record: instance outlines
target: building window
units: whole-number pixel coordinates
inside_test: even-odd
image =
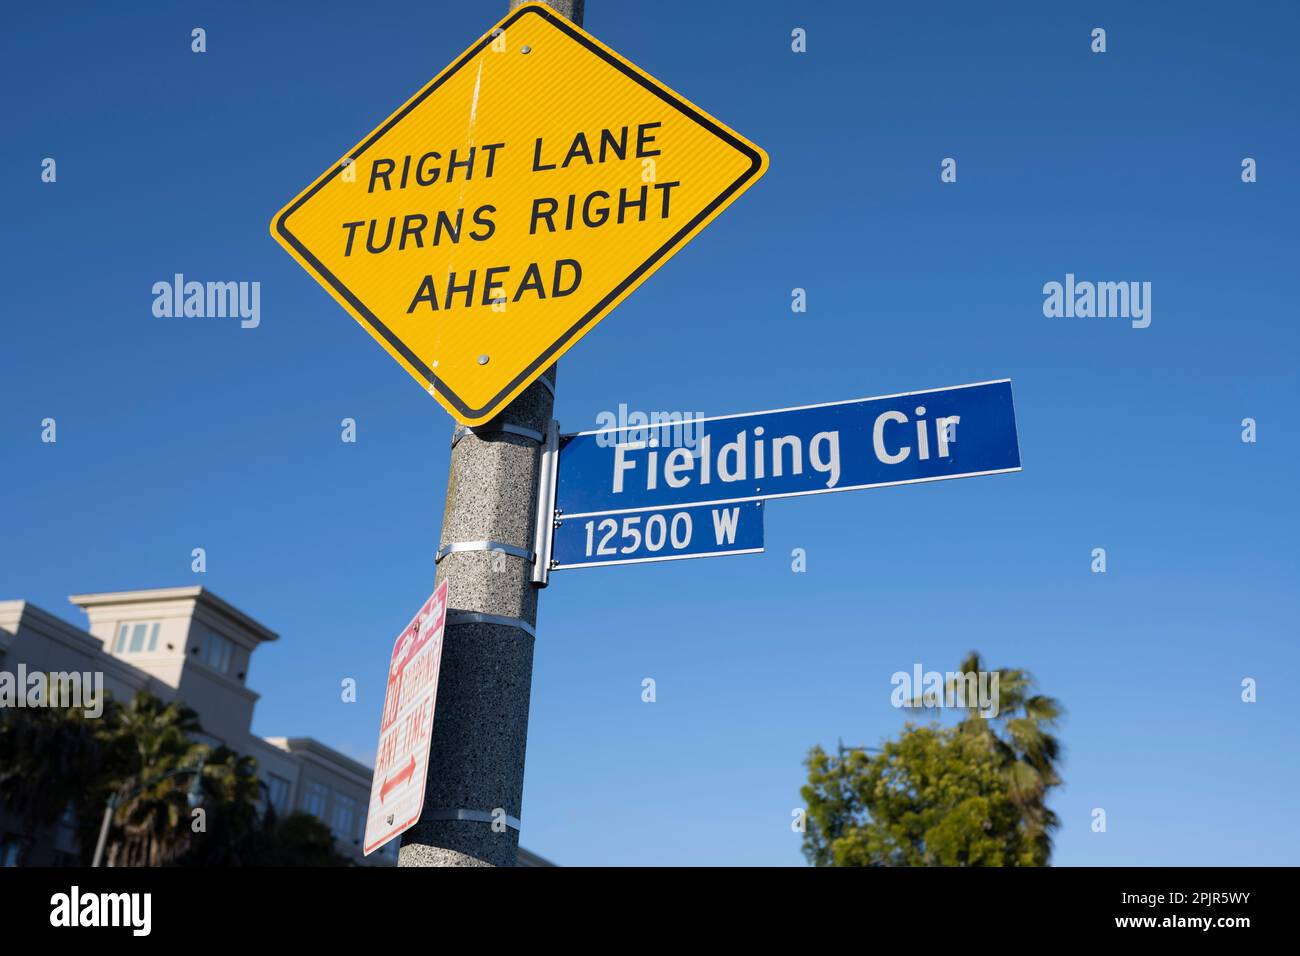
[[[230,672],[234,656],[234,643],[227,639],[210,631],[205,634],[201,650],[201,657],[205,664],[222,673],[226,674]]]
[[[149,652],[156,650],[160,626],[160,622],[128,622],[120,625],[113,652],[119,654]]]
[[[333,812],[331,820],[331,827],[337,839],[344,840],[350,840],[356,838],[354,833],[356,810],[356,801],[352,798],[343,795],[336,792],[334,796]]]
[[[273,774],[268,774],[266,780],[268,801],[278,814],[284,814],[287,810],[289,805],[290,781]]]
[[[328,789],[322,784],[315,781],[308,781],[303,798],[303,809],[307,812],[313,814],[323,821],[326,819],[326,811],[328,799]]]
[[[21,846],[21,838],[16,834],[8,834],[0,843],[0,867],[17,867]]]
[[[55,849],[61,854],[71,857],[78,850],[77,820],[75,806],[69,803],[59,820],[55,833]],[[74,865],[72,864],[59,864],[55,865]]]

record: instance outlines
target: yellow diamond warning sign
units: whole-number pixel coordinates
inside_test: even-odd
[[[271,223],[273,236],[459,421],[472,425],[489,420],[765,172],[768,160],[764,152],[542,4],[529,4],[513,11],[279,212]]]

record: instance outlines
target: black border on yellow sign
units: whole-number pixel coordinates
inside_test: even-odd
[[[400,354],[453,406],[468,417],[479,418],[495,414],[506,396],[546,365],[560,348],[604,311],[606,307],[748,181],[756,176],[762,168],[761,153],[696,110],[688,103],[639,74],[574,29],[564,18],[539,5],[518,9],[499,26],[504,29],[525,15],[534,14],[542,17],[613,67],[748,157],[752,164],[744,173],[583,315],[557,340],[481,408],[471,408],[448,388],[410,349],[287,229],[287,219],[346,167],[341,163],[283,211],[275,222],[276,231]],[[433,81],[349,156],[355,162],[372,145],[492,41],[494,35],[490,32],[447,71]]]

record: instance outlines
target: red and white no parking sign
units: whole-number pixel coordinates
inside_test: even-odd
[[[393,643],[363,847],[366,856],[416,823],[422,812],[445,624],[448,583],[445,579]]]

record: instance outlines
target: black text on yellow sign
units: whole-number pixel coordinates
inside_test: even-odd
[[[282,210],[272,221],[272,234],[457,420],[473,426],[491,418],[765,172],[768,160],[763,151],[670,90],[540,3],[514,10]]]

